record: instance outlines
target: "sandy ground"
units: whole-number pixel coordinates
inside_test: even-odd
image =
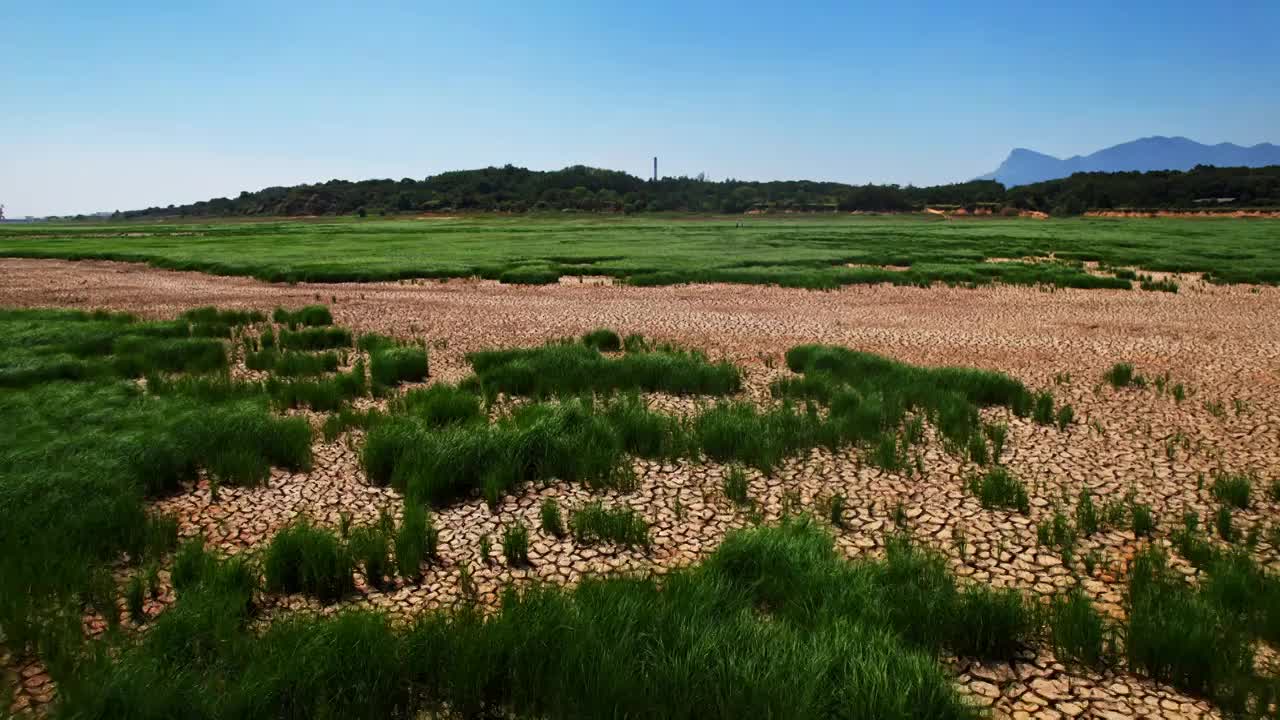
[[[458,601],[460,568],[469,567],[483,600],[491,603],[503,583],[533,578],[570,583],[586,573],[621,570],[658,572],[697,561],[731,529],[778,518],[787,502],[817,509],[837,491],[848,497],[847,522],[837,541],[850,556],[878,549],[900,504],[912,533],[947,554],[959,575],[1045,595],[1074,582],[1057,554],[1036,544],[1035,526],[1067,495],[1089,487],[1099,503],[1132,492],[1155,509],[1161,543],[1187,510],[1201,514],[1203,526],[1214,508],[1206,478],[1215,469],[1259,472],[1253,508],[1235,514],[1240,534],[1280,521],[1265,488],[1280,470],[1280,288],[1217,287],[1188,281],[1179,294],[1133,291],[855,287],[831,293],[726,284],[639,288],[588,282],[524,288],[485,281],[272,285],[248,279],[163,271],[122,263],[0,259],[0,306],[106,308],[162,318],[199,305],[262,309],[319,302],[330,304],[337,322],[355,329],[431,340],[433,379],[457,380],[469,373],[462,354],[474,349],[531,344],[604,326],[697,347],[744,366],[750,396],[763,399],[769,380],[786,373],[781,354],[800,342],[826,342],[876,352],[914,363],[977,366],[1006,372],[1073,405],[1077,420],[1064,432],[994,412],[1011,427],[1004,459],[1033,494],[1030,517],[982,508],[962,485],[971,468],[931,443],[923,457],[926,474],[914,478],[869,467],[854,451],[797,457],[771,478],[750,473],[755,513],[732,505],[723,495],[719,465],[635,463],[642,480],[636,493],[607,495],[605,502],[631,504],[654,525],[650,551],[587,547],[532,531],[531,569],[507,568],[495,548],[503,526],[520,518],[535,529],[541,498],[558,496],[566,514],[589,499],[585,489],[562,484],[509,498],[494,513],[477,500],[439,512],[443,561],[421,582],[362,592],[345,604],[371,605],[402,614]],[[157,506],[180,515],[183,535],[202,533],[229,552],[252,550],[299,512],[335,525],[344,510],[363,523],[400,504],[395,491],[368,486],[358,466],[356,437],[316,446],[317,468],[309,474],[276,473],[267,487],[223,489],[215,502],[204,483]],[[1094,674],[1066,668],[1044,651],[1005,665],[956,664],[960,688],[1001,717],[1176,717],[1214,715],[1210,705],[1125,673]],[[1081,541],[1074,561],[1085,588],[1106,612],[1120,615],[1125,564],[1139,543],[1129,530],[1107,530]],[[1115,390],[1101,381],[1108,366],[1128,361],[1149,378],[1165,374],[1188,390],[1181,404],[1155,388]],[[47,700],[53,690],[37,663],[16,661],[21,706]],[[313,605],[300,597],[272,601],[272,613]],[[1275,566],[1278,553],[1263,534],[1256,553]],[[492,562],[481,561],[478,546],[483,533],[495,541]],[[678,409],[689,401],[654,397],[652,403]],[[1081,561],[1092,553],[1097,562],[1090,576]],[[168,595],[149,609],[160,612]]]

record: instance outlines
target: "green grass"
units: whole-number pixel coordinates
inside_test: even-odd
[[[1150,536],[1154,531],[1156,524],[1151,507],[1145,504],[1134,503],[1130,508],[1131,514],[1131,528],[1136,537]]]
[[[899,545],[886,560],[850,562],[838,556],[830,538],[810,524],[736,532],[701,566],[673,571],[662,578],[588,578],[570,590],[541,585],[506,593],[499,611],[487,617],[468,607],[424,613],[410,627],[398,627],[380,613],[347,610],[330,616],[301,614],[250,630],[250,610],[238,604],[236,591],[199,582],[142,637],[118,637],[114,651],[85,654],[60,670],[60,713],[76,717],[417,717],[445,711],[456,716],[741,718],[765,716],[959,719],[979,716],[957,693],[938,655],[974,647],[1001,654],[1031,638],[1021,616],[1007,616],[1018,605],[956,587],[940,557]],[[953,631],[954,619],[972,621]]]
[[[604,357],[596,348],[583,344],[559,342],[535,348],[476,352],[466,356],[476,372],[475,381],[483,392],[490,394],[499,392],[540,398],[598,392],[636,391],[720,395],[737,392],[741,387],[741,373],[737,367],[725,361],[712,363],[700,352],[669,348],[644,352],[628,353],[620,357]]]
[[[290,311],[283,308],[276,308],[271,319],[277,324],[286,325],[291,329],[298,326],[313,327],[333,325],[333,318],[329,309],[321,304],[303,307],[294,311]]]
[[[443,427],[451,425],[472,423],[485,419],[485,414],[479,397],[473,393],[449,384],[436,383],[424,388],[415,388],[392,402],[392,407],[394,411],[412,416],[421,420],[431,427]]]
[[[394,540],[394,555],[396,566],[401,576],[410,580],[417,580],[421,575],[422,563],[437,558],[439,533],[430,514],[419,504],[406,501],[403,516]]]
[[[256,311],[223,310],[213,306],[205,306],[183,312],[179,317],[192,323],[201,324],[239,326],[254,324],[265,321],[266,317],[263,313]]]
[[[1207,579],[1197,587],[1188,584],[1180,574],[1168,566],[1167,559],[1158,548],[1148,547],[1134,557],[1127,595],[1128,621],[1124,645],[1129,667],[1188,692],[1210,697],[1228,712],[1258,712],[1257,702],[1265,702],[1274,691],[1274,683],[1258,676],[1254,667],[1254,639],[1274,631],[1280,612],[1280,600],[1274,575],[1263,574],[1247,556],[1238,554],[1214,557]]]
[[[612,487],[618,482],[626,452],[623,435],[588,402],[573,402],[526,405],[495,424],[452,425],[439,430],[413,415],[396,415],[369,428],[361,461],[371,482],[392,485],[414,497],[438,506],[478,491],[492,503],[524,482],[555,479],[581,482],[593,487]]]
[[[357,360],[351,371],[319,379],[309,380],[289,380],[281,381],[274,377],[269,378],[265,384],[265,389],[276,407],[282,409],[306,407],[318,411],[338,411],[350,400],[369,394],[369,387],[363,360]]]
[[[641,285],[718,281],[824,288],[866,283],[923,284],[1041,283],[1069,287],[1131,287],[1131,280],[1088,275],[1075,261],[1092,260],[1149,271],[1206,272],[1219,282],[1280,282],[1280,257],[1267,223],[1222,219],[1201,220],[1085,218],[1047,220],[967,219],[956,223],[920,216],[755,218],[564,217],[510,217],[476,216],[429,223],[412,220],[355,220],[109,224],[98,223],[9,225],[0,230],[0,255],[138,261],[169,268],[227,275],[248,275],[271,281],[354,281],[476,276],[525,283],[554,283],[563,275],[607,275]],[[1059,261],[991,263],[986,258],[1049,257],[1052,253]],[[909,266],[905,272],[876,267],[885,265]]]
[[[895,436],[921,416],[927,417],[956,455],[971,455],[985,430],[978,409],[989,406],[1005,406],[1023,417],[1031,412],[1033,396],[1022,383],[1004,374],[961,367],[918,367],[884,357],[834,346],[804,345],[790,349],[786,355],[788,367],[801,376],[777,380],[770,388],[776,397],[822,403],[830,412],[817,430],[822,445],[835,448],[848,443],[880,450],[871,456],[880,466],[895,470],[901,463]],[[978,460],[983,459],[984,451],[978,451]],[[918,430],[906,434],[919,436]]]
[[[341,539],[328,530],[314,526],[305,517],[279,530],[267,546],[263,559],[263,568],[267,590],[276,592],[309,594],[324,602],[336,601],[353,588],[353,559],[351,551]],[[384,547],[386,538],[379,538]]]
[[[337,327],[308,327],[295,331],[282,328],[278,335],[278,343],[281,348],[287,350],[303,350],[310,351],[337,348],[349,348],[353,346],[353,338],[349,330]]]
[[[1023,414],[1030,413],[1031,395],[1021,383],[1002,374],[963,368],[918,368],[877,356],[829,346],[803,346],[788,353],[788,362],[805,373],[773,386],[785,401],[765,411],[748,401],[720,401],[685,420],[649,411],[637,395],[627,394],[594,400],[591,396],[522,405],[493,423],[483,423],[476,394],[490,391],[496,382],[508,391],[544,395],[649,385],[645,382],[599,380],[617,372],[599,368],[666,355],[705,364],[700,357],[660,349],[607,358],[579,343],[565,342],[534,349],[477,353],[469,356],[479,375],[458,385],[416,391],[393,403],[391,416],[375,420],[351,419],[369,428],[361,458],[368,477],[377,485],[392,485],[431,505],[441,505],[479,493],[492,504],[527,481],[581,481],[589,486],[626,489],[635,483],[629,456],[658,459],[703,458],[726,464],[740,463],[770,474],[787,458],[814,447],[838,448],[852,444],[868,448],[868,460],[889,470],[905,469],[910,445],[921,440],[926,415],[947,439],[981,439],[985,429],[978,411],[984,405],[1006,405]],[[526,364],[528,382],[510,383],[512,365]],[[585,372],[579,360],[597,364],[596,373]],[[726,364],[736,385],[739,370]],[[815,403],[829,405],[825,415]]]
[[[1248,509],[1251,504],[1252,485],[1254,479],[1252,475],[1245,473],[1235,473],[1217,472],[1210,488],[1212,496],[1220,502],[1225,503],[1239,509]]]
[[[501,541],[502,553],[508,564],[514,567],[527,566],[531,563],[528,556],[529,540],[528,528],[522,522],[517,522],[504,526]]]
[[[1025,515],[1030,511],[1029,498],[1024,484],[1005,468],[1000,466],[990,468],[984,473],[972,475],[968,481],[968,488],[973,495],[978,498],[984,508],[1014,509]]]
[[[380,525],[360,526],[351,531],[347,542],[355,565],[359,567],[370,585],[375,588],[383,588],[387,578],[396,574],[391,559],[392,534]]]
[[[245,364],[248,370],[265,371],[284,377],[314,376],[337,371],[340,359],[336,352],[313,353],[288,351],[280,352],[272,348],[246,353]]]
[[[420,347],[394,347],[375,350],[370,357],[370,375],[374,387],[387,388],[394,387],[405,382],[419,382],[427,378],[429,371],[427,349]]]
[[[0,423],[0,538],[4,547],[27,548],[23,553],[0,553],[0,625],[16,647],[28,643],[50,603],[59,604],[89,589],[93,569],[127,551],[132,558],[144,559],[155,526],[145,511],[144,499],[175,491],[203,471],[222,485],[254,484],[266,479],[272,466],[300,470],[311,466],[311,431],[305,420],[273,417],[262,389],[233,383],[223,376],[163,378],[149,373],[147,389],[121,380],[116,368],[119,350],[142,357],[167,355],[173,342],[185,342],[186,323],[142,323],[126,316],[49,311],[0,311],[0,373],[12,381],[0,394],[0,415],[18,421]],[[213,345],[224,360],[221,341],[198,340]],[[81,372],[65,373],[69,361]]]
[[[725,496],[735,504],[745,506],[751,503],[749,492],[748,480],[744,471],[741,467],[734,465],[726,471],[723,481],[723,488]]]
[[[611,352],[620,351],[623,347],[623,343],[622,339],[615,331],[605,328],[599,328],[582,335],[582,344],[600,351]]]
[[[636,546],[645,547],[649,546],[648,524],[641,515],[631,508],[617,507],[605,507],[602,502],[594,501],[571,513],[569,523],[570,532],[577,543],[583,544],[612,543],[628,547]]]
[[[1116,388],[1122,388],[1133,384],[1136,376],[1133,365],[1126,363],[1116,363],[1105,374],[1104,379]]]
[[[565,533],[565,527],[560,506],[555,498],[545,498],[541,504],[540,509],[540,526],[543,531],[556,538],[562,538]]]
[[[1078,585],[1065,592],[1054,596],[1047,607],[1045,624],[1048,631],[1048,637],[1058,659],[1087,666],[1099,666],[1108,660],[1106,653],[1106,643],[1109,633],[1113,632],[1096,609],[1086,593]]]

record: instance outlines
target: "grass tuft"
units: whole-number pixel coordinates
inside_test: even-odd
[[[313,327],[328,326],[333,324],[333,318],[329,309],[321,304],[303,307],[294,311],[290,311],[283,308],[275,308],[272,318],[275,323],[289,326],[291,329],[298,326]]]
[[[287,350],[302,350],[309,351],[339,348],[350,348],[353,344],[352,334],[347,329],[336,327],[309,327],[296,331],[282,329],[278,336],[278,344],[280,348]]]
[[[645,547],[649,546],[648,523],[632,508],[616,507],[607,508],[601,503],[596,501],[572,512],[569,523],[570,532],[576,541],[583,544],[594,544],[608,542],[630,547],[634,546]]]
[[[1030,510],[1029,497],[1024,484],[1002,465],[988,469],[985,473],[972,475],[968,482],[969,491],[977,497],[984,508],[995,508],[1014,509],[1025,515]]]
[[[623,349],[623,342],[621,338],[615,331],[605,328],[600,328],[587,333],[582,336],[582,343],[586,346],[604,352],[615,352]]]
[[[309,594],[326,603],[336,601],[353,588],[352,575],[353,561],[349,550],[340,539],[330,531],[314,526],[305,517],[279,530],[267,547],[263,561],[267,589],[271,591]]]
[[[528,549],[529,545],[528,528],[521,521],[504,526],[501,541],[503,555],[509,565],[519,567],[529,565]]]
[[[560,507],[555,498],[545,498],[541,504],[540,509],[540,525],[543,530],[555,538],[562,538],[565,533],[565,528]]]
[[[390,388],[405,382],[419,382],[427,378],[429,371],[427,351],[420,347],[397,347],[378,350],[371,354],[370,371],[371,378],[375,387]]]

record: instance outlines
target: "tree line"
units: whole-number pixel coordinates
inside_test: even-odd
[[[517,213],[550,211],[612,213],[671,212],[729,213],[766,212],[909,212],[934,207],[998,210],[1034,210],[1062,216],[1102,209],[1155,209],[1204,207],[1203,199],[1232,198],[1231,206],[1280,206],[1280,166],[1257,168],[1223,168],[1199,166],[1189,171],[1079,173],[1068,178],[1009,188],[994,181],[976,181],[927,187],[806,181],[751,182],[734,180],[713,181],[698,177],[667,177],[651,182],[621,171],[576,166],[554,171],[538,171],[510,166],[447,172],[421,179],[347,181],[343,180],[242,192],[236,198],[218,198],[190,204],[114,213],[113,218],[153,218],[235,216],[309,216],[491,211]]]

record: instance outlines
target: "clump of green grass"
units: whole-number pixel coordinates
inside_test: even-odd
[[[1099,530],[1101,524],[1098,510],[1088,489],[1082,489],[1078,497],[1075,513],[1076,517],[1076,528],[1086,537],[1093,535]]]
[[[615,427],[607,414],[599,412],[587,401],[525,405],[495,424],[452,425],[436,430],[412,416],[394,416],[370,428],[361,457],[368,477],[376,484],[393,484],[411,496],[433,504],[443,504],[478,490],[492,505],[505,493],[524,482],[554,478],[585,483],[591,487],[622,487],[629,486],[627,452],[628,433]]]
[[[606,507],[597,500],[571,512],[569,524],[570,532],[576,541],[583,544],[592,544],[609,542],[629,547],[636,546],[647,547],[649,543],[648,524],[637,512],[630,508],[618,507]]]
[[[266,320],[266,316],[258,311],[221,310],[214,306],[204,306],[183,312],[179,317],[183,320],[197,324],[240,326],[259,323]]]
[[[279,530],[269,544],[264,555],[263,563],[267,589],[273,591],[310,594],[325,603],[335,601],[352,589],[352,558],[349,550],[339,538],[330,531],[312,525],[305,517]]]
[[[146,621],[145,604],[146,595],[142,575],[133,575],[127,583],[124,595],[126,607],[132,621],[136,624],[141,624]]]
[[[976,464],[980,466],[987,465],[990,458],[988,450],[988,446],[983,436],[979,434],[975,434],[970,439],[968,450],[969,459]]]
[[[278,346],[286,350],[321,350],[339,348],[350,348],[353,344],[353,339],[349,330],[337,327],[308,327],[297,331],[285,329],[281,330],[278,336]]]
[[[1102,665],[1106,660],[1105,643],[1109,630],[1105,622],[1081,587],[1077,585],[1068,591],[1054,596],[1046,609],[1047,616],[1045,622],[1055,654],[1059,659],[1093,667]]]
[[[1001,463],[1001,458],[1007,438],[1007,425],[1000,423],[984,424],[984,432],[991,444],[991,449],[992,461],[997,464]]]
[[[116,341],[113,350],[112,364],[116,373],[122,376],[137,378],[153,372],[192,373],[206,373],[225,369],[228,363],[225,345],[220,340],[193,338],[158,339],[130,336],[123,336]]]
[[[818,419],[816,415],[798,413],[789,405],[762,412],[750,402],[720,402],[694,418],[692,432],[695,443],[706,456],[717,462],[739,461],[766,472],[780,464],[785,457],[803,448],[818,444]]]
[[[272,348],[246,353],[245,364],[249,370],[268,371],[283,377],[313,376],[336,371],[339,366],[339,356],[333,352],[316,353],[296,352],[280,352]]]
[[[1140,288],[1145,291],[1156,291],[1173,293],[1177,293],[1179,289],[1178,283],[1171,279],[1157,280],[1147,279],[1140,282]]]
[[[1029,497],[1024,484],[1008,470],[1001,466],[989,468],[985,473],[972,475],[968,483],[970,491],[978,498],[984,508],[997,508],[1014,509],[1025,515],[1030,510]]]
[[[436,383],[424,388],[414,388],[393,403],[393,411],[403,413],[422,420],[430,427],[443,427],[484,421],[485,416],[480,400],[475,394],[455,386],[443,383]]]
[[[1134,503],[1130,507],[1132,523],[1131,527],[1136,537],[1150,537],[1155,528],[1155,522],[1151,507],[1145,504]]]
[[[390,560],[391,554],[391,538],[386,528],[380,525],[358,527],[350,532],[348,544],[355,563],[360,567],[369,585],[375,588],[382,588],[388,576],[394,575],[395,570]]]
[[[371,354],[370,373],[374,387],[390,388],[405,382],[418,382],[426,379],[429,372],[427,349],[420,347],[394,347],[375,351]]]
[[[423,563],[436,557],[438,552],[438,541],[439,533],[430,515],[425,508],[416,503],[406,501],[403,516],[395,537],[394,550],[396,565],[401,576],[407,579],[415,580],[421,577],[421,567]]]
[[[1233,515],[1231,506],[1224,504],[1219,507],[1214,516],[1215,522],[1215,527],[1220,538],[1229,543],[1235,541],[1236,537],[1233,521]]]
[[[317,411],[335,412],[352,399],[366,395],[369,391],[363,360],[357,360],[351,371],[316,380],[300,380],[280,381],[273,377],[267,380],[265,387],[274,404],[280,409],[307,407]]]
[[[1053,425],[1055,421],[1054,408],[1054,399],[1052,393],[1045,391],[1035,395],[1034,406],[1032,417],[1035,422],[1042,425]]]
[[[1061,431],[1066,431],[1072,423],[1074,419],[1074,410],[1070,404],[1064,404],[1059,407],[1056,414],[1056,424]]]
[[[845,523],[844,516],[846,501],[844,495],[840,493],[836,493],[831,496],[828,506],[828,517],[832,526],[838,528],[843,528]]]
[[[1230,710],[1240,710],[1246,705],[1250,686],[1254,684],[1253,651],[1247,632],[1208,596],[1187,584],[1180,575],[1169,568],[1164,553],[1152,545],[1135,555],[1130,576],[1127,597],[1128,620],[1124,645],[1129,667],[1183,690],[1210,697]]]
[[[517,522],[504,526],[501,541],[503,555],[509,566],[526,566],[530,564],[528,553],[528,528],[521,522]]]
[[[738,505],[746,505],[750,504],[748,479],[744,470],[736,465],[729,468],[723,479],[723,490],[727,498]]]
[[[401,344],[393,338],[383,335],[375,333],[366,333],[358,337],[356,345],[357,349],[363,352],[371,354],[378,351],[397,347]]]
[[[329,309],[322,305],[311,305],[292,311],[277,307],[273,313],[272,319],[275,323],[288,326],[292,328],[298,326],[313,327],[328,326],[333,324],[333,318]]]
[[[540,525],[543,530],[554,537],[559,538],[563,537],[565,533],[565,528],[560,507],[555,498],[545,498],[541,504],[540,509]]]
[[[1104,376],[1104,379],[1117,389],[1127,387],[1135,383],[1136,374],[1133,365],[1129,363],[1115,363],[1107,372]]]
[[[605,357],[596,349],[583,344],[553,343],[538,348],[476,352],[466,356],[476,372],[475,384],[487,393],[504,393],[538,398],[624,391],[665,392],[675,394],[698,394],[721,395],[737,392],[741,387],[741,373],[737,367],[726,361],[712,363],[700,352],[679,350],[674,348],[627,354],[620,357]]]
[[[630,334],[623,339],[623,348],[626,352],[631,353],[646,352],[652,349],[651,343],[641,334]]]
[[[806,417],[811,428],[804,430],[820,444],[834,449],[850,443],[871,448],[868,460],[886,469],[899,470],[907,464],[905,448],[923,437],[922,417],[927,417],[943,439],[944,447],[954,453],[982,462],[985,448],[978,448],[985,430],[978,408],[1002,404],[1021,416],[1030,414],[1034,397],[1020,382],[1001,374],[965,368],[918,368],[875,355],[836,347],[812,345],[793,348],[787,355],[788,367],[803,376],[775,381],[771,387],[774,396],[824,404],[829,411],[824,418],[810,411]],[[996,438],[1003,450],[1004,432]]]
[[[600,328],[587,333],[582,336],[582,342],[585,346],[593,348],[599,351],[610,352],[615,352],[621,350],[623,346],[622,338],[614,331],[606,328]]]
[[[1248,509],[1251,504],[1251,495],[1254,476],[1247,473],[1235,473],[1217,472],[1210,488],[1212,496],[1219,501],[1240,509]]]

